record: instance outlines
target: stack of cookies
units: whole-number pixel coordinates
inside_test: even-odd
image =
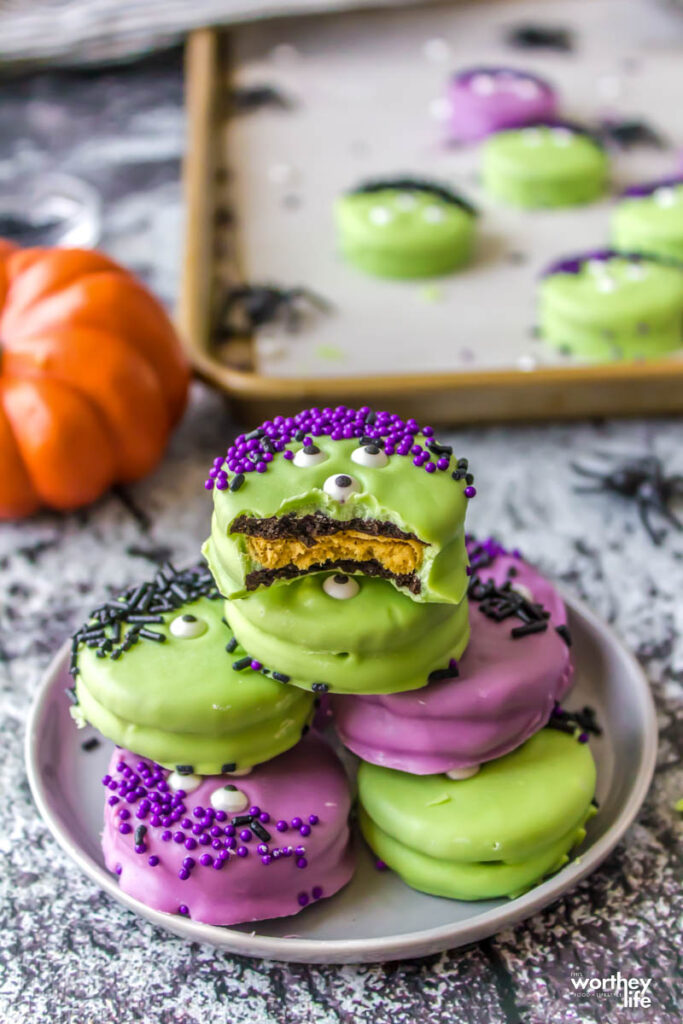
[[[359,825],[381,868],[389,865],[414,889],[458,899],[483,899],[520,893],[560,867],[583,836],[585,820],[594,812],[595,769],[586,741],[595,724],[588,709],[572,716],[558,706],[571,681],[570,637],[563,603],[550,584],[515,553],[465,537],[466,504],[476,493],[467,460],[435,439],[433,430],[394,414],[338,406],[275,419],[240,437],[212,466],[206,486],[215,499],[211,533],[202,550],[208,563],[181,572],[166,564],[155,577],[97,608],[72,641],[73,716],[80,725],[88,721],[117,744],[106,777],[104,856],[124,891],[159,910],[225,925],[292,914],[345,886],[355,869],[348,823],[352,792],[342,764],[312,721],[333,722],[339,740],[361,760],[358,772]]]

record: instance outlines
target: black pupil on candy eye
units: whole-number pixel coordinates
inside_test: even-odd
[[[317,446],[313,445],[305,446],[303,450],[306,455],[313,455],[318,454],[320,450]]]
[[[344,475],[340,475],[336,477],[335,482],[340,488],[345,488],[351,486],[351,477]]]
[[[368,454],[373,455],[379,454],[380,449],[374,445],[369,445],[364,449]]]
[[[195,616],[191,614],[184,614],[182,617],[182,621],[187,622],[193,622],[197,621]]]
[[[337,574],[333,577],[335,582],[342,585],[348,583],[348,576],[343,574]]]

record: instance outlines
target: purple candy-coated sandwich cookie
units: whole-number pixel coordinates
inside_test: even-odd
[[[191,776],[192,792],[172,791],[166,781],[172,773],[128,751],[116,748],[103,781],[107,791],[103,845],[106,866],[118,875],[121,889],[144,904],[162,912],[179,913],[208,924],[227,925],[291,915],[320,898],[333,895],[349,881],[354,871],[348,824],[351,792],[342,765],[323,739],[310,734],[294,748],[255,769],[246,777],[208,776],[199,783]],[[120,800],[113,805],[109,793],[114,789]],[[173,817],[174,828],[165,828],[163,822]]]
[[[501,67],[479,67],[467,69],[452,77],[449,87],[449,97],[451,105],[450,132],[453,138],[462,141],[473,141],[496,131],[553,119],[557,105],[557,96],[552,86],[541,78],[527,72]]]
[[[495,542],[469,542],[472,571],[470,591],[471,640],[466,651],[452,675],[410,693],[364,696],[339,695],[331,697],[335,723],[343,743],[363,760],[415,774],[468,773],[482,763],[512,751],[548,722],[556,704],[568,690],[573,676],[565,607],[555,588],[515,552],[507,555]]]

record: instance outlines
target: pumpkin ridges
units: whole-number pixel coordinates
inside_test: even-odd
[[[14,304],[14,283],[10,289],[0,322],[0,336],[26,339],[48,333],[56,327],[90,327],[121,336],[152,365],[160,382],[172,424],[176,423],[185,407],[189,376],[187,364],[174,329],[160,305],[142,286],[126,275],[114,272],[101,272],[78,280],[34,306],[16,314]]]
[[[0,474],[0,519],[20,518],[32,514],[40,505],[39,499],[33,487],[26,467],[22,458],[4,409],[4,394],[3,381],[0,379],[0,450],[2,454],[2,470]]]
[[[52,332],[44,338],[32,338],[30,342],[10,340],[5,349],[5,372],[15,378],[48,378],[66,384],[95,404],[104,416],[113,436],[116,461],[116,479],[123,482],[136,480],[150,472],[158,463],[164,450],[169,428],[168,415],[159,381],[153,369],[140,354],[131,349],[117,336],[98,331],[70,327]]]
[[[10,283],[9,264],[10,257],[16,250],[16,246],[10,241],[0,238],[0,310],[4,302]]]
[[[115,465],[112,440],[106,425],[94,405],[66,385],[46,379],[22,380],[6,378],[4,382],[4,408],[22,458],[41,503],[63,510],[76,508],[96,499],[113,483]]]
[[[17,314],[22,314],[28,308],[84,277],[99,273],[117,273],[126,278],[134,280],[128,272],[102,253],[93,250],[37,248],[16,250],[8,261],[8,274],[12,287],[12,305]]]

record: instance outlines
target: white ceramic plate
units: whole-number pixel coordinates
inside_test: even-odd
[[[73,727],[63,689],[70,685],[67,644],[58,653],[43,678],[30,713],[26,741],[26,764],[32,792],[40,812],[60,846],[98,885],[126,907],[179,936],[244,955],[287,961],[318,963],[369,962],[421,956],[473,942],[530,916],[560,896],[595,869],[615,846],[637,814],[649,786],[654,768],[657,740],[655,713],[648,682],[634,658],[627,652],[611,630],[575,599],[568,598],[577,669],[576,683],[565,705],[570,708],[591,704],[596,709],[605,734],[590,742],[598,767],[597,798],[601,809],[588,826],[588,836],[572,862],[549,880],[517,899],[466,903],[428,896],[409,889],[392,872],[376,872],[371,856],[359,840],[359,866],[353,881],[339,895],[309,908],[295,917],[225,929],[154,911],[121,892],[114,877],[104,868],[100,845],[103,797],[101,782],[112,746],[106,741],[88,753],[81,745],[94,733],[90,728],[80,731]]]

